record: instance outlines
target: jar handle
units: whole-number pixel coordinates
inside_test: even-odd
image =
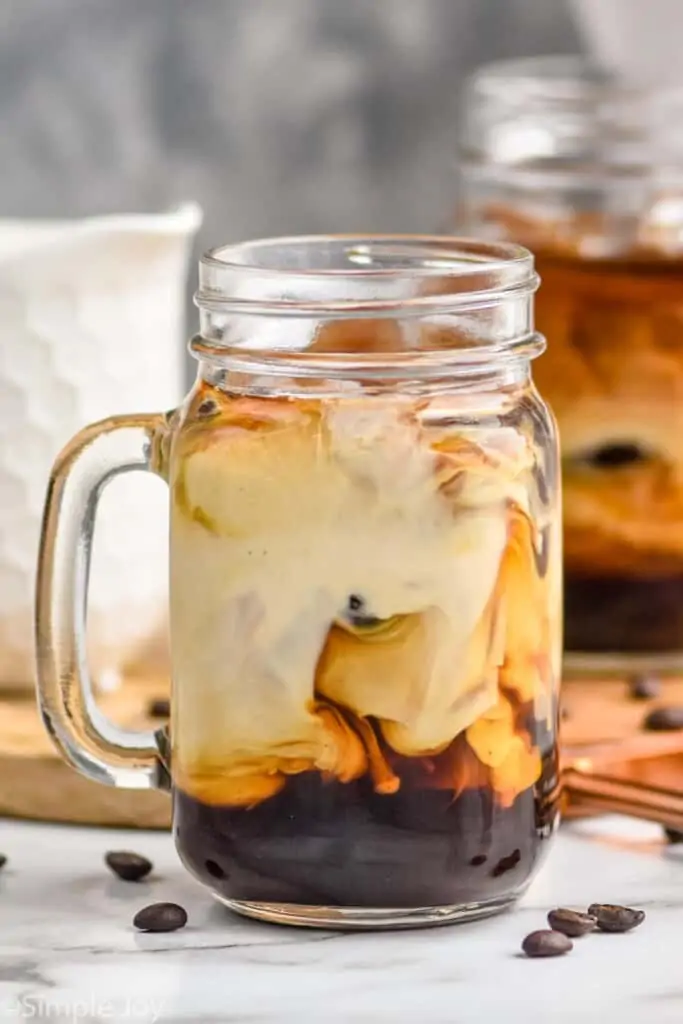
[[[167,777],[153,732],[122,729],[103,716],[96,704],[86,653],[86,610],[93,535],[98,504],[104,488],[117,476],[130,471],[157,471],[159,444],[167,421],[163,414],[113,417],[88,427],[76,435],[56,459],[49,481],[40,541],[36,596],[36,642],[38,697],[43,720],[52,739],[66,761],[90,779],[113,786],[133,789],[166,788]]]

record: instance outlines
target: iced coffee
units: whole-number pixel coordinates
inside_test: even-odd
[[[400,908],[472,904],[495,907],[523,889],[554,825],[557,804],[556,697],[559,635],[560,549],[551,432],[533,387],[518,389],[483,418],[470,415],[465,397],[418,397],[378,391],[319,397],[242,394],[202,381],[187,402],[173,436],[170,477],[172,504],[173,769],[176,837],[182,857],[194,874],[229,901]]]
[[[64,757],[90,778],[121,786],[173,790],[175,843],[186,866],[214,895],[240,914],[280,923],[362,929],[417,927],[472,919],[511,907],[528,885],[556,825],[559,787],[557,735],[562,579],[559,453],[554,422],[532,380],[532,364],[546,344],[533,327],[533,300],[538,284],[531,253],[521,247],[462,238],[391,235],[275,239],[218,248],[202,257],[196,299],[201,317],[190,348],[198,363],[196,383],[179,410],[109,419],[78,434],[55,465],[46,507],[37,594],[40,695],[43,716]],[[116,474],[143,468],[163,478],[170,490],[170,597],[172,688],[170,724],[152,734],[108,728],[92,712],[83,600],[98,493]]]

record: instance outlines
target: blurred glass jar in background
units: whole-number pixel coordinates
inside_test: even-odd
[[[639,666],[678,669],[683,665],[683,97],[680,92],[632,90],[578,58],[542,58],[484,66],[469,82],[461,140],[459,206],[453,217],[454,229],[490,238],[515,240],[534,250],[542,283],[536,303],[536,322],[549,344],[534,373],[539,389],[555,411],[560,429],[564,490],[566,650],[568,668],[619,668]]]
[[[115,216],[59,222],[0,220],[0,689],[21,691],[34,688],[33,606],[36,562],[45,489],[53,459],[75,430],[117,411],[175,406],[183,392],[185,283],[190,245],[201,218],[198,208],[191,204],[164,214]],[[152,486],[143,491],[120,479],[105,500],[94,541],[93,573],[88,591],[90,663],[96,681],[114,683],[124,670],[166,666],[167,541],[156,525],[168,502],[163,488]]]

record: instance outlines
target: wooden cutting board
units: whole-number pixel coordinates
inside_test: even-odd
[[[40,719],[34,699],[18,694],[0,694],[0,815],[63,823],[150,828],[166,828],[170,827],[171,805],[168,794],[157,791],[137,791],[118,789],[87,780],[64,762],[53,746]],[[164,720],[150,718],[147,710],[151,699],[167,697],[168,683],[146,679],[130,678],[117,691],[98,696],[98,704],[104,713],[116,723],[134,729],[159,728]]]
[[[121,790],[88,781],[63,762],[46,734],[33,699],[22,695],[0,694],[0,815],[66,823],[148,828],[168,828],[170,824],[170,797],[162,792]],[[683,678],[663,679],[661,696],[655,701],[636,701],[630,697],[627,682],[621,679],[571,679],[563,684],[563,706],[566,712],[562,725],[562,742],[566,748],[627,738],[640,730],[644,716],[656,706],[664,704],[683,704]],[[147,678],[130,678],[116,692],[103,695],[97,700],[102,711],[115,722],[129,728],[142,729],[158,728],[163,722],[148,715],[149,701],[167,696],[167,683]]]
[[[585,679],[573,679],[565,681],[562,688],[562,704],[564,712],[561,728],[561,739],[564,748],[573,748],[595,743],[606,743],[629,738],[641,731],[644,718],[657,707],[668,705],[683,705],[683,677],[662,677],[661,682],[661,694],[654,700],[637,700],[631,697],[628,683],[625,679],[613,678],[597,680]]]

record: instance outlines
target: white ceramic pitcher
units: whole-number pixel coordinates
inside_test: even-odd
[[[22,688],[33,685],[33,605],[35,568],[45,488],[56,453],[78,428],[116,412],[175,407],[183,393],[185,283],[190,245],[202,217],[194,204],[164,214],[116,216],[68,222],[0,221],[0,688]],[[89,591],[90,661],[97,679],[113,678],[157,641],[165,620],[166,539],[159,527],[167,497],[163,485],[143,487],[131,479],[115,481],[103,501],[94,543],[94,562]]]

